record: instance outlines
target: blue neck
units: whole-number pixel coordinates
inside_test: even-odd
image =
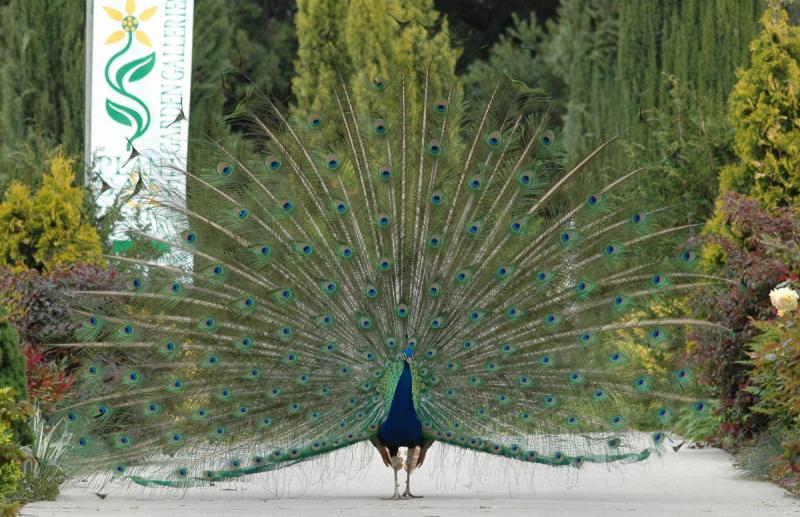
[[[379,436],[380,441],[395,455],[397,448],[402,446],[411,447],[422,444],[422,438],[421,425],[413,405],[412,384],[412,377],[409,365],[404,363],[403,371],[397,385],[388,415],[380,427]]]

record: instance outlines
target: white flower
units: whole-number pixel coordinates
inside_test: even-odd
[[[796,309],[798,305],[798,300],[799,296],[797,292],[788,287],[783,287],[771,290],[769,294],[771,303],[778,311],[778,316],[783,316],[787,311],[791,311]]]

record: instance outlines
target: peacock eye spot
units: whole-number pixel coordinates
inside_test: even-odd
[[[612,245],[608,245],[606,248],[606,253],[609,254],[613,254],[615,250],[615,247]]]
[[[564,242],[566,242],[570,240],[570,234],[566,232],[565,232],[561,234],[561,240]]]

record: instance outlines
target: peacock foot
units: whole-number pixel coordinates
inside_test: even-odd
[[[396,468],[395,462],[396,457],[392,457],[392,466],[395,467],[393,470],[394,476],[394,492],[393,496],[381,498],[384,500],[398,500],[402,499],[402,498],[399,492],[398,472],[402,467],[402,459],[401,462],[400,468]]]
[[[411,498],[423,498],[424,496],[412,494],[408,488],[407,488],[403,494],[402,493],[402,498],[406,499]]]

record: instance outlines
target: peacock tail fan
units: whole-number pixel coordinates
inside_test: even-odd
[[[493,95],[475,110],[451,101],[455,86],[430,84],[397,68],[393,74],[372,77],[361,93],[370,110],[361,112],[351,91],[341,83],[329,88],[324,111],[291,115],[266,98],[251,112],[252,146],[214,146],[204,169],[179,171],[190,185],[188,198],[151,186],[139,195],[152,220],[174,230],[170,236],[130,224],[131,248],[109,257],[122,278],[115,289],[73,293],[80,327],[73,347],[82,355],[80,398],[62,411],[74,438],[66,467],[70,473],[108,475],[159,486],[185,486],[277,469],[377,436],[402,372],[402,349],[413,347],[414,402],[425,437],[471,450],[552,465],[641,460],[662,447],[677,416],[707,413],[709,405],[696,397],[689,368],[664,372],[650,358],[681,335],[686,326],[716,325],[680,317],[686,294],[721,281],[696,271],[690,226],[669,226],[675,210],[650,203],[636,190],[657,168],[637,166],[613,172],[594,165],[610,141],[576,163],[568,165],[558,135],[543,118],[527,112],[527,98]],[[512,87],[503,78],[494,92]]]

